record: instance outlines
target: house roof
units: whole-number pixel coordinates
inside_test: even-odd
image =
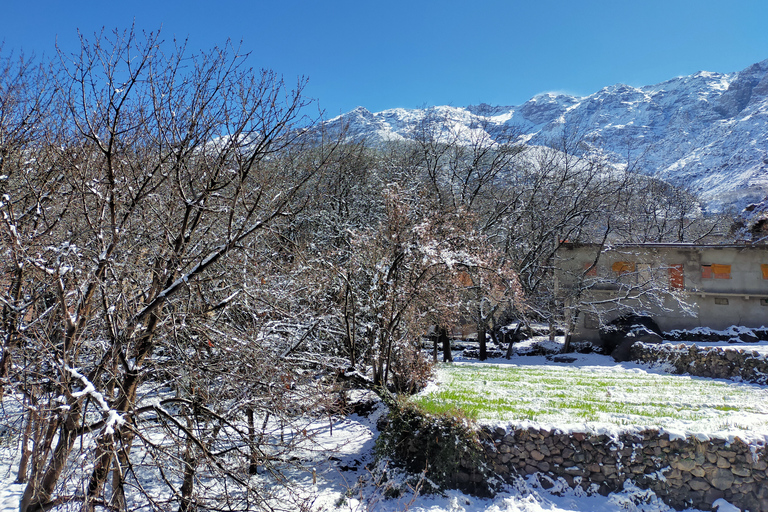
[[[760,249],[764,250],[768,249],[768,245],[764,244],[739,243],[729,244],[705,244],[683,243],[614,243],[608,244],[572,242],[565,242],[560,245],[567,249],[574,249],[582,247],[591,247],[598,248],[602,246],[606,249],[623,248],[667,248],[690,249],[711,249],[723,248],[746,249]]]

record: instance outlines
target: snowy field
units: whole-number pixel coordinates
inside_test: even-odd
[[[573,354],[575,361],[564,363],[551,362],[541,356],[491,360],[485,363],[463,362],[438,367],[436,380],[417,397],[417,401],[434,412],[457,407],[484,424],[525,426],[531,423],[561,430],[603,433],[658,427],[674,435],[705,435],[731,439],[737,436],[746,441],[766,442],[768,438],[768,389],[759,385],[663,373],[662,369],[650,369],[634,363],[617,363],[608,357],[592,354]]]
[[[421,512],[571,512],[592,511],[669,512],[673,511],[650,491],[642,490],[629,485],[621,492],[604,497],[597,494],[587,495],[582,489],[570,490],[560,481],[552,488],[545,491],[534,476],[519,480],[493,499],[482,499],[449,490],[442,495],[422,496],[409,491],[403,475],[393,470],[388,471],[386,482],[381,477],[381,473],[373,470],[375,441],[378,436],[377,421],[385,412],[384,406],[380,405],[367,416],[352,415],[314,424],[311,445],[307,444],[299,455],[305,468],[288,474],[293,491],[312,504],[309,510],[358,512],[369,511],[392,512],[406,510]],[[607,375],[650,378],[666,378],[660,369],[653,370],[631,363],[616,364],[607,356],[591,355],[576,355],[577,361],[568,364],[554,363],[541,356],[518,357],[488,361],[491,365],[536,368],[540,371],[565,373],[574,369],[603,376]],[[0,512],[17,511],[23,485],[13,484],[17,446],[4,439],[0,453]],[[749,386],[749,390],[755,394],[754,401],[747,404],[762,422],[765,411],[757,401],[765,401],[765,390],[758,386]],[[620,422],[611,422],[604,419],[589,425],[593,429],[615,430]],[[669,424],[663,428],[683,433],[691,431],[690,426],[682,422]],[[715,381],[733,391],[733,395],[743,399],[741,384]],[[557,428],[567,428],[565,418],[550,417],[547,421]],[[392,485],[404,492],[397,498],[384,499]],[[718,512],[732,512],[738,509],[720,500]],[[456,367],[481,366],[458,357]],[[680,403],[702,403],[708,401],[699,397],[689,397]],[[625,392],[617,387],[606,391],[619,397]],[[541,393],[543,389],[534,387],[527,390],[528,394]],[[755,426],[751,434],[757,437],[763,427]],[[673,376],[696,383],[698,379],[682,376]],[[660,400],[651,397],[653,389],[647,389],[648,400]],[[446,371],[440,371],[438,379],[445,378]],[[728,417],[736,412],[726,411]]]

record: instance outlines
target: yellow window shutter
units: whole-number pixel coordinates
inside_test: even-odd
[[[712,264],[711,268],[714,279],[731,279],[731,265],[716,264]]]
[[[768,279],[768,264],[761,264],[762,276],[763,279]]]
[[[635,266],[634,262],[628,262],[620,261],[612,264],[612,269],[615,273],[619,274],[623,274],[635,271]]]

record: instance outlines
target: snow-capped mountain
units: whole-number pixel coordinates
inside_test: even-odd
[[[349,137],[365,137],[371,140],[413,139],[432,119],[439,123],[442,136],[468,142],[478,135],[499,136],[516,130],[521,140],[536,145],[556,144],[565,138],[587,142],[589,146],[603,149],[617,164],[637,163],[643,171],[678,185],[685,185],[700,195],[709,208],[715,210],[731,205],[739,208],[768,195],[768,59],[737,72],[725,74],[706,72],[676,78],[654,85],[635,87],[619,84],[606,87],[589,96],[581,97],[550,93],[538,95],[519,106],[494,107],[483,105],[463,108],[446,106],[423,109],[394,109],[373,113],[361,107],[327,122],[329,127],[347,125]]]

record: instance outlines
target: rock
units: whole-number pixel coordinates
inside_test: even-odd
[[[694,478],[688,482],[688,484],[692,490],[697,491],[705,491],[710,489],[710,484],[705,480],[701,478]]]
[[[734,481],[734,476],[728,469],[718,468],[713,471],[711,475],[708,475],[708,479],[712,486],[720,490],[726,490],[730,488]]]
[[[606,478],[602,473],[594,473],[590,475],[589,480],[589,481],[593,482],[600,483],[604,482]]]
[[[736,476],[743,477],[747,477],[751,476],[751,470],[747,467],[743,465],[739,464],[734,464],[730,469],[732,473]]]
[[[672,469],[672,470],[665,473],[665,478],[667,478],[667,480],[678,480],[682,479],[682,475],[679,469]]]
[[[577,466],[572,466],[564,469],[564,473],[567,475],[576,476],[583,476],[585,472],[585,471]]]
[[[494,466],[496,473],[502,476],[507,476],[510,472],[510,470],[508,466],[504,465],[500,465],[498,466]]]
[[[714,488],[709,488],[705,493],[703,498],[706,503],[713,503],[719,499],[724,498],[724,494],[721,490]]]
[[[673,467],[682,471],[691,471],[696,465],[695,460],[691,459],[686,459],[680,458],[677,462],[673,464]]]

